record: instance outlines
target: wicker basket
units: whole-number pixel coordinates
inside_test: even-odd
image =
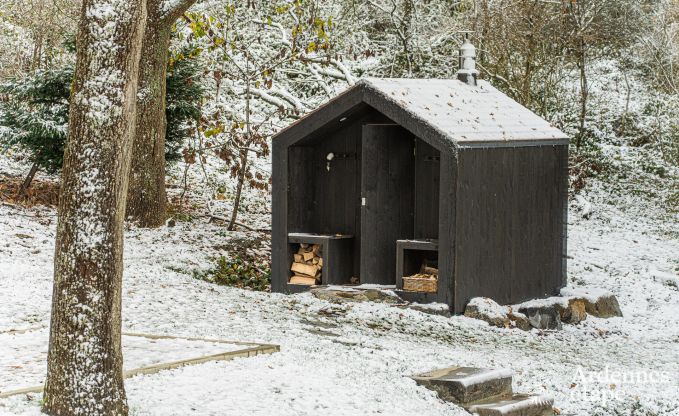
[[[425,274],[418,274],[416,275],[403,277],[403,291],[417,292],[436,293],[438,289],[438,280],[437,276]]]

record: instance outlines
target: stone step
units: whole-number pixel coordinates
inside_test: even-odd
[[[467,407],[468,412],[482,416],[553,416],[553,398],[547,395],[534,395],[518,394],[509,398],[497,400],[488,400],[475,403]]]
[[[488,369],[465,367],[450,367],[432,371],[412,377],[418,384],[437,392],[440,398],[463,406],[470,403],[493,398],[497,399],[512,397],[512,371],[503,369]]]

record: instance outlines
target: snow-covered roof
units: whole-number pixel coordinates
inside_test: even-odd
[[[456,79],[413,79],[365,78],[358,83],[392,101],[415,118],[428,124],[447,138],[461,145],[482,142],[500,142],[567,139],[566,135],[545,120],[484,81],[478,81],[478,86],[471,86]]]
[[[543,119],[484,81],[478,81],[478,85],[469,85],[456,79],[422,79],[364,78],[348,89],[279,132],[273,139],[280,145],[287,146],[313,135],[322,137],[326,130],[338,128],[338,123],[361,114],[361,108],[371,107],[440,150],[447,149],[451,151],[456,147],[488,147],[568,144],[568,136]]]

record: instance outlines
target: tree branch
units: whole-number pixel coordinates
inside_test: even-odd
[[[159,15],[164,24],[171,25],[185,13],[191,6],[197,2],[197,0],[164,0],[158,3],[159,9]]]

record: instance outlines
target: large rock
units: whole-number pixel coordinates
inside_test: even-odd
[[[577,299],[584,303],[586,312],[591,315],[602,318],[619,317],[623,317],[617,298],[611,293],[605,290],[600,289],[570,288],[563,288],[560,295],[567,297]]]
[[[508,307],[509,310],[507,314],[509,321],[509,328],[517,328],[522,330],[527,331],[531,330],[531,325],[528,318],[525,314],[518,312],[513,311],[512,307]]]
[[[470,318],[478,319],[486,322],[493,326],[501,328],[518,328],[524,330],[530,330],[530,325],[526,316],[519,312],[514,312],[511,308],[497,304],[496,302],[489,298],[473,298],[466,306],[464,315]]]
[[[561,316],[560,312],[561,308],[560,304],[556,303],[539,303],[534,301],[528,304],[524,304],[519,307],[519,312],[526,315],[531,326],[537,329],[553,329],[558,330],[562,329]]]
[[[539,329],[561,329],[561,322],[571,324],[577,324],[586,319],[587,315],[586,306],[586,302],[579,298],[565,297],[549,297],[549,298],[533,300],[514,306],[514,308],[527,316],[532,326]]]
[[[320,299],[335,303],[352,302],[362,302],[369,301],[382,303],[395,304],[403,303],[403,300],[391,291],[375,289],[368,289],[342,288],[338,289],[326,288],[317,288],[311,290],[312,295]]]

